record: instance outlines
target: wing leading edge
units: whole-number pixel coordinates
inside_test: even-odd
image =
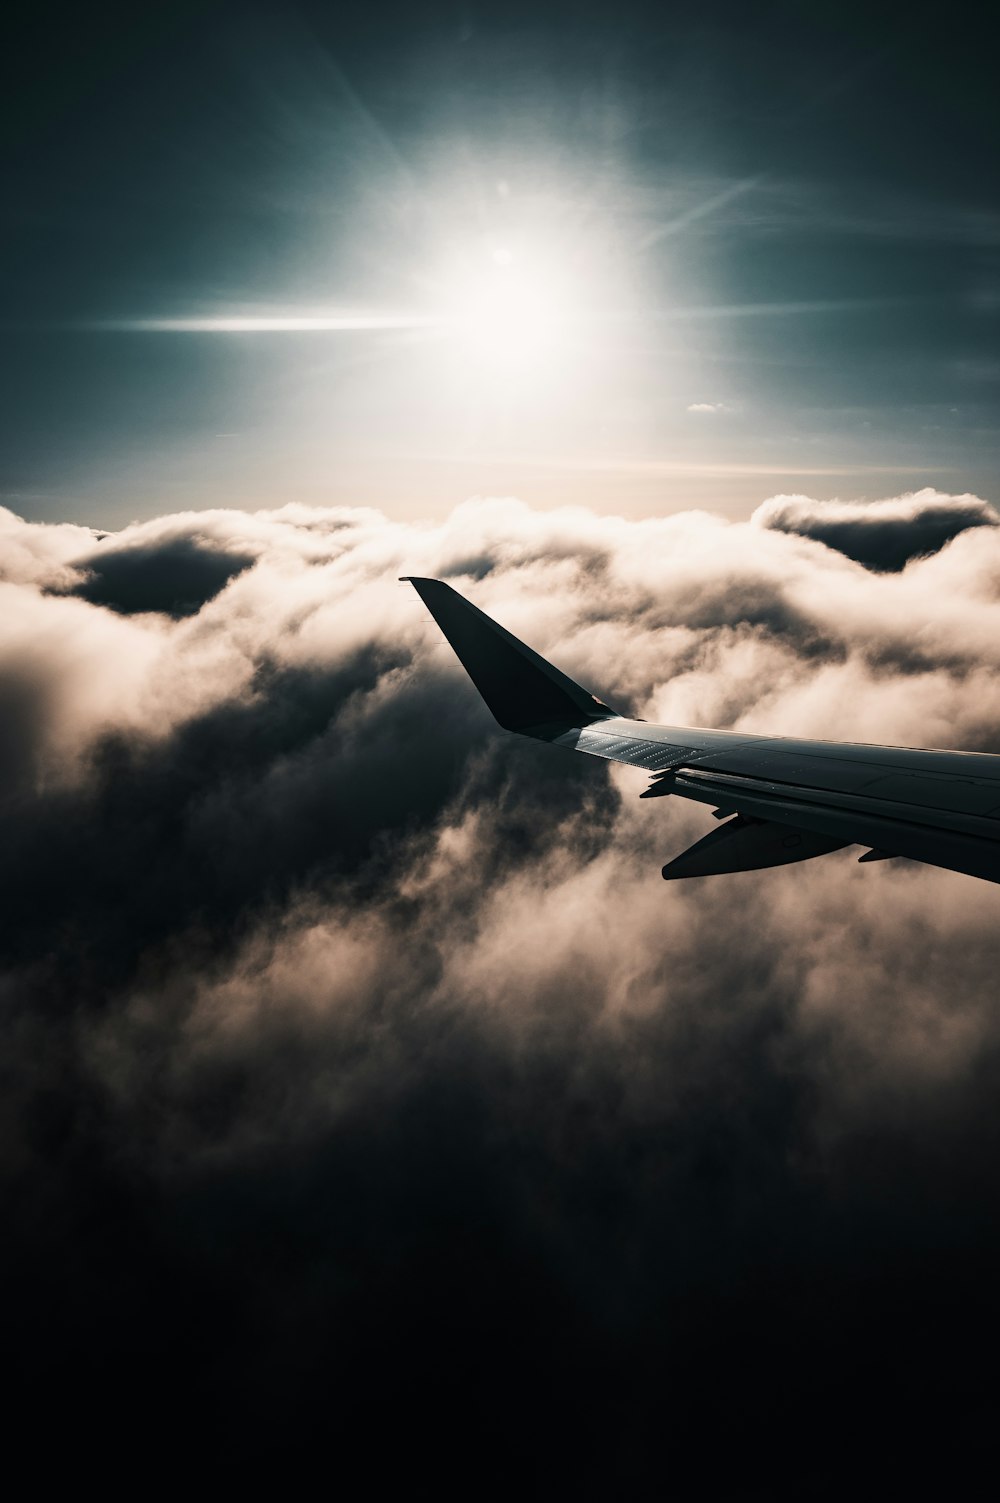
[[[620,716],[440,580],[409,577],[499,724],[505,729],[556,745],[640,768],[653,779],[641,797],[678,796],[712,806],[723,823],[662,869],[667,879],[758,869],[801,860],[854,844],[869,847],[862,861],[901,856],[1000,883],[1000,756],[751,735],[707,729],[660,726]]]

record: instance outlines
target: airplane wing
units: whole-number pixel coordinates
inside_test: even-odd
[[[855,844],[868,847],[860,862],[904,857],[1000,883],[1000,755],[820,741],[651,724],[617,714],[442,581],[408,576],[501,727],[532,738],[644,770],[652,780],[640,797],[678,796],[712,806],[721,824],[662,869],[666,879],[758,869],[797,861]]]

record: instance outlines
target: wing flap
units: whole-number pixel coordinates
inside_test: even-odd
[[[748,800],[785,806],[791,802],[805,811],[832,807],[843,813],[921,827],[925,826],[980,838],[988,841],[1000,838],[1000,819],[945,806],[929,807],[878,796],[870,791],[851,793],[838,789],[809,787],[723,773],[695,764],[686,764],[666,776],[671,779],[671,792],[703,802],[714,803],[721,799],[739,806]]]
[[[840,840],[842,844],[858,843],[894,856],[901,856],[992,881],[1000,881],[1000,826],[995,822],[943,811],[925,811],[846,795],[756,783],[749,779],[704,774],[695,769],[684,769],[675,775],[672,792],[702,803],[725,806],[746,815],[806,829]],[[958,827],[958,822],[975,826],[975,832]],[[918,812],[923,816],[920,824],[912,817]]]
[[[850,842],[791,825],[738,815],[724,824],[717,827],[663,867],[662,875],[665,880],[757,870],[796,862],[840,849]]]

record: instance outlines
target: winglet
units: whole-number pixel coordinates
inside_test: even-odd
[[[522,732],[531,727],[555,723],[577,726],[617,714],[442,581],[404,575],[414,587],[459,658],[498,723],[505,729]]]

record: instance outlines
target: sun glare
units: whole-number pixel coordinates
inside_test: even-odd
[[[362,271],[356,284],[321,290],[322,276],[310,287],[294,287],[292,299],[169,310],[158,316],[98,321],[99,328],[254,339],[260,336],[343,336],[344,357],[356,374],[352,391],[395,393],[424,413],[435,412],[464,432],[579,409],[597,383],[609,383],[618,355],[618,331],[629,318],[630,292],[620,274],[625,261],[607,223],[577,203],[565,184],[525,190],[517,203],[507,182],[496,183],[497,202],[487,196],[430,194],[412,239],[396,247],[396,256]]]
[[[548,364],[565,344],[568,335],[571,309],[565,286],[541,258],[502,244],[455,269],[448,279],[449,324],[459,344],[462,358],[482,369],[510,373],[537,368],[540,360]]]

